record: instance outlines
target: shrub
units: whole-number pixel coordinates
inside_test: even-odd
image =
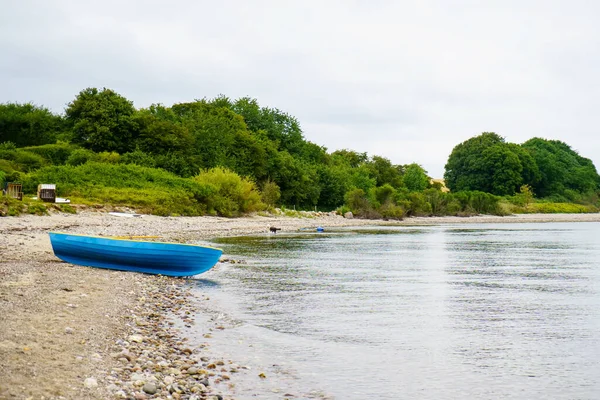
[[[540,202],[539,202],[537,202],[529,205],[524,211],[526,213],[596,213],[599,211],[597,207],[590,205],[584,205],[569,203]]]
[[[139,166],[150,167],[155,167],[156,163],[153,157],[146,153],[140,150],[134,150],[136,151],[126,153],[121,155],[120,162],[124,164],[134,164]]]
[[[268,180],[263,184],[261,194],[261,198],[264,203],[269,206],[272,207],[276,206],[281,196],[281,192],[279,186],[275,182]]]
[[[8,141],[0,143],[0,151],[7,150],[16,150],[17,148],[16,144],[10,141]]]
[[[43,166],[45,162],[44,158],[37,154],[27,151],[20,149],[0,149],[0,159],[12,161],[15,169],[26,172],[33,170],[38,169]]]
[[[84,164],[89,161],[95,160],[96,155],[93,151],[85,149],[79,148],[81,149],[74,150],[67,159],[66,162],[67,165],[76,166]]]
[[[362,189],[354,189],[347,192],[345,196],[345,203],[353,213],[358,216],[364,214],[371,209],[371,206],[364,190]]]
[[[29,151],[38,155],[44,158],[49,164],[56,165],[64,165],[69,157],[73,151],[78,148],[74,145],[64,142],[60,142],[55,144],[49,144],[37,146],[24,147],[23,150]]]
[[[408,194],[408,199],[410,203],[409,209],[407,211],[409,215],[416,216],[430,216],[432,213],[432,209],[431,205],[428,201],[424,193],[418,192],[412,192]]]
[[[207,200],[207,207],[209,212],[228,217],[236,215],[265,209],[265,205],[261,200],[260,194],[254,182],[246,178],[241,177],[235,173],[225,168],[216,167],[209,170],[205,170],[193,178],[194,181],[200,184],[214,188],[214,193]]]
[[[395,219],[400,220],[404,218],[405,212],[403,208],[394,204],[393,202],[387,201],[379,208],[379,212],[383,218],[388,219]]]
[[[103,163],[116,164],[120,162],[120,156],[118,153],[114,152],[115,151],[111,152],[104,151],[104,152],[97,153],[94,159],[94,161],[100,162]]]

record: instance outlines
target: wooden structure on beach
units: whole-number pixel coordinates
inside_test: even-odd
[[[50,202],[52,203],[56,202],[56,185],[54,184],[40,184],[38,185],[37,194],[37,198],[42,201],[46,202]]]
[[[24,199],[23,198],[22,184],[20,183],[7,182],[3,190],[3,194],[10,197],[20,200]]]

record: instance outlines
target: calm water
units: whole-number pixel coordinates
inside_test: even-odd
[[[287,392],[302,398],[369,399],[600,399],[600,223],[549,223],[545,224],[494,224],[424,227],[402,227],[328,231],[324,233],[282,234],[219,240],[227,257],[245,260],[245,264],[222,264],[196,282],[199,291],[210,296],[206,306],[213,321],[199,315],[200,327],[221,324],[227,329],[214,332],[211,349],[253,369],[240,377],[235,393],[238,399],[282,399]],[[256,378],[258,372],[266,372],[268,379]]]

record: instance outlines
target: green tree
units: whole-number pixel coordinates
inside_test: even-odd
[[[36,106],[30,103],[25,104],[13,103],[8,103],[4,104],[0,104],[0,143],[9,141],[15,143],[17,147],[34,146],[45,144],[54,143],[58,135],[64,129],[62,117],[52,114],[48,109]]]
[[[183,155],[188,155],[194,143],[193,138],[187,128],[170,120],[164,115],[156,114],[151,110],[143,110],[134,115],[134,121],[138,129],[138,133],[134,143],[136,148],[149,154],[158,154],[177,153]]]
[[[481,191],[498,195],[511,195],[518,191],[521,184],[532,184],[538,176],[535,161],[513,144],[508,143],[500,136],[491,132],[485,132],[480,135],[467,140],[454,148],[445,167],[444,177],[447,187],[454,191]]]
[[[430,186],[430,179],[427,174],[427,173],[419,164],[414,163],[407,165],[404,169],[404,173],[402,177],[404,185],[411,191],[420,191],[424,190]]]
[[[302,160],[297,159],[292,156],[286,151],[278,152],[277,165],[277,169],[272,179],[277,183],[281,190],[281,199],[283,204],[303,207],[313,207],[318,204],[321,188],[319,184],[318,177],[317,167]]]
[[[343,149],[335,151],[331,154],[332,159],[336,162],[341,163],[345,163],[351,167],[356,168],[368,161],[368,156],[366,152],[360,153],[355,152],[350,150]]]
[[[256,99],[245,97],[235,101],[232,106],[232,110],[236,113],[242,116],[248,128],[253,132],[264,131],[269,139],[276,143],[278,150],[282,151],[284,150],[295,156],[301,156],[306,145],[300,125],[296,118],[282,111],[275,108],[260,107]],[[225,103],[221,97],[218,104],[223,104]]]
[[[263,183],[261,193],[261,198],[264,203],[269,206],[273,207],[277,205],[281,196],[281,192],[279,186],[273,181],[268,180]]]
[[[135,140],[137,136],[138,127],[134,117],[136,111],[132,102],[110,89],[104,88],[100,91],[96,88],[88,88],[81,91],[65,110],[67,122],[72,130],[72,138],[73,142],[96,152],[107,151],[115,151],[119,153],[124,153],[135,149]]]
[[[539,168],[540,176],[539,181],[531,185],[538,196],[545,197],[553,195],[564,196],[567,190],[572,190],[582,194],[592,193],[600,190],[600,178],[594,165],[591,160],[581,156],[566,143],[556,140],[548,140],[540,138],[533,138],[523,143],[522,147],[531,154]]]
[[[402,187],[402,178],[398,168],[391,163],[389,159],[378,156],[373,156],[371,160],[365,163],[370,171],[370,176],[376,180],[376,185],[381,186],[388,184],[396,188]]]

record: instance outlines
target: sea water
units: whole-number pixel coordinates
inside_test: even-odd
[[[344,400],[365,399],[600,399],[600,223],[534,223],[530,224],[471,224],[413,227],[380,227],[280,233],[218,240],[226,257],[239,262],[221,264],[191,283],[204,299],[197,324],[189,334],[196,344],[206,343],[208,351],[248,368],[232,376],[235,386],[219,388],[239,399],[327,398]],[[210,339],[201,336],[210,331]]]

